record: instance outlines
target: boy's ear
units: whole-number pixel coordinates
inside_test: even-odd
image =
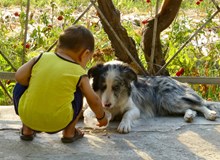
[[[88,49],[86,49],[85,52],[85,54],[91,54],[91,51]]]
[[[84,56],[86,56],[89,52],[88,48],[87,50],[84,50],[84,51],[80,53],[79,57],[80,61],[82,60]]]
[[[102,64],[97,64],[97,65],[93,67],[88,70],[88,76],[89,78],[93,78],[99,75],[100,75],[104,65]]]

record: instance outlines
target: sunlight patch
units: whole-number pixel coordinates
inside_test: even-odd
[[[129,148],[130,146],[132,150],[133,149],[134,152],[139,156],[144,159],[148,160],[152,160],[154,159],[150,157],[147,153],[142,151],[135,146],[134,144],[129,141],[125,139],[123,140],[128,144]]]
[[[215,130],[219,132],[220,134],[220,125],[219,125],[215,127]]]
[[[178,140],[183,144],[188,147],[189,150],[196,155],[207,160],[212,160],[218,158],[216,157],[220,157],[220,152],[214,145],[203,139],[200,135],[196,133],[191,131],[188,131],[179,135]]]

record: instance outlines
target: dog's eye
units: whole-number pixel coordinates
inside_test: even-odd
[[[121,88],[120,87],[119,85],[116,85],[112,87],[112,90],[117,91]]]
[[[106,85],[102,85],[100,88],[101,91],[104,91],[106,89]]]

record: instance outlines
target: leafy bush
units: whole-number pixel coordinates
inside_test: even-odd
[[[25,54],[23,48],[26,11],[26,1],[18,0],[1,0],[0,4],[1,8],[0,17],[2,17],[0,23],[0,36],[3,37],[0,41],[0,50],[13,64],[17,69],[22,63],[24,55],[25,61],[38,54],[47,50],[57,39],[59,35],[66,27],[71,25],[85,9],[88,5],[89,1],[85,0],[80,1],[76,0],[57,0],[45,1],[41,0],[35,1],[31,1],[27,41]],[[171,75],[175,76],[177,71],[181,68],[184,68],[184,76],[200,76],[215,77],[220,76],[219,68],[220,64],[220,59],[219,54],[220,46],[219,35],[220,37],[219,26],[219,14],[216,19],[211,21],[180,53],[167,67]],[[184,43],[202,24],[216,9],[214,5],[204,0],[201,4],[197,5],[195,1],[183,1],[179,14],[170,27],[162,33],[161,38],[164,54],[166,54],[166,60],[168,61]],[[122,25],[126,28],[129,35],[135,40],[139,55],[145,66],[147,65],[144,59],[143,52],[140,46],[141,42],[141,30],[145,24],[141,21],[154,17],[155,4],[155,0],[150,1],[142,0],[138,1],[134,0],[113,0],[114,4],[122,12]],[[100,61],[105,62],[115,58],[113,50],[107,36],[102,27],[96,11],[93,7],[78,23],[83,25],[90,29],[94,34],[96,42],[96,51],[92,60],[88,67]],[[194,89],[198,91],[205,99],[220,100],[219,89],[218,85],[193,85]],[[0,58],[0,71],[6,71],[13,72],[12,68],[1,55]],[[9,104],[10,100],[0,86],[0,104]],[[7,88],[8,92],[11,93],[15,82],[4,80],[3,83]],[[129,17],[126,20],[125,16]]]

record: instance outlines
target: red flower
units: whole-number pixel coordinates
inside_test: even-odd
[[[26,49],[30,49],[30,44],[28,43],[26,43],[25,47]]]
[[[176,76],[180,76],[184,74],[184,68],[180,68],[180,69],[177,73],[176,71]]]
[[[54,28],[53,27],[50,23],[48,26],[48,29]]]
[[[21,15],[17,12],[15,12],[14,15],[15,16],[19,17]]]
[[[152,1],[150,0],[146,0],[147,3],[150,3]]]
[[[148,19],[144,20],[143,19],[142,24],[144,24],[144,25],[148,23]]]
[[[204,0],[199,0],[201,2]]]
[[[176,76],[180,76],[181,75],[180,72],[176,72]]]
[[[199,5],[200,5],[200,1],[197,1],[196,4]]]
[[[63,20],[63,16],[61,15],[59,16],[58,17],[57,19],[60,21]]]

